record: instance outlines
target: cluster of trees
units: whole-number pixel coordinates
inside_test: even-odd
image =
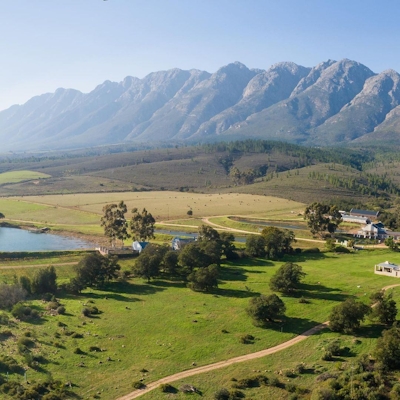
[[[57,282],[56,284],[57,277],[55,269],[52,265],[51,267],[36,270],[31,279],[27,276],[23,275],[12,284],[0,284],[0,309],[11,310],[16,304],[25,300],[30,296],[34,297],[38,297],[45,294],[55,294],[57,290]]]
[[[278,318],[282,318],[286,310],[286,307],[283,301],[275,294],[272,294],[267,296],[261,295],[250,300],[248,308],[246,310],[247,314],[252,318],[254,324],[258,326],[264,326]],[[299,288],[301,281],[306,275],[302,270],[302,267],[296,264],[288,262],[281,266],[271,278],[270,283],[270,289],[287,294],[294,291]]]
[[[104,233],[109,239],[111,244],[115,245],[116,239],[121,240],[123,246],[124,239],[125,240],[132,236],[136,240],[144,241],[150,238],[154,238],[154,230],[155,220],[152,215],[144,207],[141,213],[136,207],[132,211],[132,216],[129,224],[125,216],[127,212],[127,207],[122,200],[118,205],[113,203],[105,205],[103,208],[103,215],[101,219],[101,225],[104,229]],[[130,232],[127,231],[129,227]]]
[[[339,225],[342,221],[342,217],[337,206],[324,204],[317,202],[315,202],[305,208],[304,218],[307,222],[307,225],[313,235],[318,235],[323,238],[327,231],[332,235],[334,234]]]
[[[309,174],[309,178],[321,181],[322,180],[327,182],[334,186],[348,189],[356,191],[364,195],[378,195],[384,193],[399,195],[400,193],[400,188],[386,175],[388,174],[381,175],[365,173],[356,178],[354,177],[348,177],[346,178],[336,175],[327,174],[313,171]]]
[[[120,266],[117,257],[107,256],[103,256],[96,252],[87,255],[83,258],[80,261],[74,268],[75,273],[75,277],[71,278],[67,288],[70,291],[74,293],[79,293],[87,287],[100,288],[104,287],[109,281],[119,277]]]
[[[396,321],[397,311],[396,303],[393,299],[391,293],[386,295],[383,291],[379,291],[370,295],[370,298],[373,303],[372,307],[368,305],[350,298],[333,308],[330,317],[329,325],[332,331],[348,333],[352,333],[359,328],[362,321],[368,316],[371,320],[375,320],[383,324],[390,326]]]
[[[203,145],[200,147],[209,153],[226,152],[233,158],[236,154],[247,153],[261,153],[265,154],[280,153],[297,159],[298,167],[310,165],[316,162],[329,163],[337,163],[349,166],[361,170],[363,165],[374,160],[374,153],[364,150],[359,151],[348,149],[343,149],[339,152],[335,149],[323,148],[311,148],[289,143],[264,140],[248,139],[243,141],[225,142],[212,143]]]
[[[150,244],[146,246],[137,259],[133,268],[133,273],[137,276],[142,277],[149,280],[164,274],[170,277],[187,280],[188,286],[195,290],[207,291],[218,286],[218,279],[219,267],[222,255],[229,259],[236,256],[234,244],[234,236],[230,233],[219,233],[214,229],[208,226],[203,225],[199,229],[198,241],[185,245],[181,251],[175,251],[166,246],[159,246],[154,244]]]
[[[252,235],[247,237],[246,244],[246,252],[249,256],[258,257],[266,257],[270,259],[278,259],[282,257],[286,254],[291,254],[293,251],[292,245],[295,241],[295,236],[292,230],[282,229],[274,227],[265,227],[262,231],[260,236]]]

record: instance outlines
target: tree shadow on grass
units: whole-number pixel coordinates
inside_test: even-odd
[[[170,287],[179,288],[184,288],[186,287],[186,283],[182,281],[161,280],[160,280],[154,280],[149,283],[149,285],[155,286],[157,288],[166,288]]]
[[[383,329],[384,330],[389,328],[385,326],[380,324],[372,324],[370,325],[364,325],[362,326],[354,332],[354,336],[356,337],[367,338],[377,338],[381,337]]]
[[[303,318],[293,317],[284,317],[281,321],[271,322],[264,325],[264,328],[270,329],[278,332],[291,333],[299,335],[304,333],[311,329],[320,324],[320,323],[315,321]],[[317,335],[321,334],[322,330],[317,331],[312,333],[312,335]],[[311,336],[311,332],[309,335]]]
[[[248,298],[258,296],[260,295],[260,293],[247,290],[229,289],[225,289],[220,287],[209,291],[209,293],[214,295],[215,296],[227,297],[242,298]]]
[[[230,261],[228,261],[224,262],[224,268],[226,268],[225,266],[236,268],[239,267],[263,267],[274,266],[274,263],[269,260],[262,258],[252,258],[248,257],[250,258],[246,258]]]
[[[349,298],[354,298],[354,296],[342,293],[341,289],[334,288],[330,288],[320,284],[309,284],[301,283],[298,290],[294,291],[289,294],[292,297],[299,298],[303,297],[309,299],[329,300],[330,301],[342,302]]]
[[[245,268],[226,266],[225,266],[220,269],[220,279],[227,281],[247,281],[247,277],[244,273],[248,271],[244,269]]]

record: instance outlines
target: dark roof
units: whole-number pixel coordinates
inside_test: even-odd
[[[350,212],[351,215],[357,215],[369,217],[377,217],[379,213],[379,211],[363,210],[355,209],[351,209]]]

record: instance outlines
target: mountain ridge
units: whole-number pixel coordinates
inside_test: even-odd
[[[104,81],[92,91],[85,94],[77,90],[59,88],[55,92],[35,96],[22,105],[14,105],[0,112],[0,139],[4,151],[50,150],[69,149],[127,142],[153,143],[160,142],[202,142],[212,140],[229,140],[233,138],[257,138],[279,140],[308,145],[326,146],[367,143],[382,140],[400,144],[400,74],[390,69],[377,74],[361,63],[347,59],[337,60],[328,60],[310,68],[290,62],[276,63],[268,69],[251,69],[239,62],[230,63],[211,73],[195,69],[183,70],[176,68],[165,71],[152,72],[141,79],[128,76],[121,82]]]

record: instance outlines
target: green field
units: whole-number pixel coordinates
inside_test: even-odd
[[[16,183],[20,182],[36,180],[50,178],[50,175],[34,171],[23,170],[19,171],[15,171],[0,173],[0,185]],[[38,185],[39,181],[33,183]]]
[[[259,196],[243,194],[204,194],[161,191],[163,192],[138,192],[102,193],[14,197],[0,199],[0,210],[5,215],[7,220],[24,223],[30,223],[42,226],[49,226],[55,229],[97,235],[102,233],[99,225],[103,206],[108,203],[117,203],[123,199],[127,205],[129,211],[135,207],[139,209],[145,208],[150,211],[157,221],[182,218],[195,227],[201,224],[198,219],[187,220],[187,211],[191,209],[195,218],[199,218],[217,215],[224,215],[228,210],[234,214],[261,216],[275,215],[279,213],[283,215],[290,215],[304,209],[304,205],[293,201],[265,196]],[[129,212],[126,217],[130,218]]]
[[[250,297],[260,293],[269,294],[268,280],[283,262],[247,259],[223,265],[219,288],[210,294],[192,292],[179,282],[162,280],[156,280],[148,284],[137,279],[109,284],[108,290],[87,290],[80,296],[59,296],[61,302],[68,310],[65,316],[44,316],[42,323],[36,324],[21,322],[13,331],[16,338],[29,329],[37,341],[36,349],[48,360],[41,372],[29,370],[29,379],[38,381],[45,380],[47,371],[51,371],[52,379],[70,380],[78,385],[74,390],[86,398],[100,391],[103,399],[113,399],[132,390],[131,383],[142,377],[141,369],[146,369],[145,382],[150,382],[173,373],[192,368],[194,363],[199,366],[270,347],[283,342],[317,324],[326,320],[332,307],[351,295],[366,302],[370,293],[386,285],[393,283],[393,279],[373,274],[373,264],[388,259],[393,262],[400,262],[400,256],[392,252],[375,250],[345,255],[325,254],[310,254],[289,259],[299,263],[307,274],[301,291],[294,297],[283,297],[287,310],[285,321],[268,329],[253,326],[245,312]],[[244,368],[239,366],[225,371],[214,372],[215,380],[205,384],[205,377],[196,378],[201,390],[205,390],[205,399],[212,399],[211,391]],[[278,354],[270,359],[293,363],[319,356],[312,344],[308,355],[289,350],[290,357],[280,359]],[[89,300],[103,312],[96,318],[81,317],[80,311]],[[67,325],[67,330],[82,333],[83,339],[76,339],[67,335],[56,325],[60,321]],[[65,282],[71,273],[72,266],[58,267],[61,282]],[[253,345],[240,344],[240,336],[251,333],[256,339]],[[5,353],[14,353],[15,341],[8,339],[2,342]],[[9,280],[13,274],[21,274],[23,270],[0,270],[4,280]],[[96,346],[106,351],[98,353],[88,352],[89,346]],[[298,303],[299,295],[311,300],[309,304]],[[35,300],[36,308],[45,311],[45,304]],[[82,356],[73,353],[77,346],[86,353]],[[125,260],[122,268],[128,268],[133,261]],[[253,363],[273,363],[267,358]],[[83,361],[85,366],[81,368],[76,366]],[[31,275],[32,269],[26,268],[27,273]]]

